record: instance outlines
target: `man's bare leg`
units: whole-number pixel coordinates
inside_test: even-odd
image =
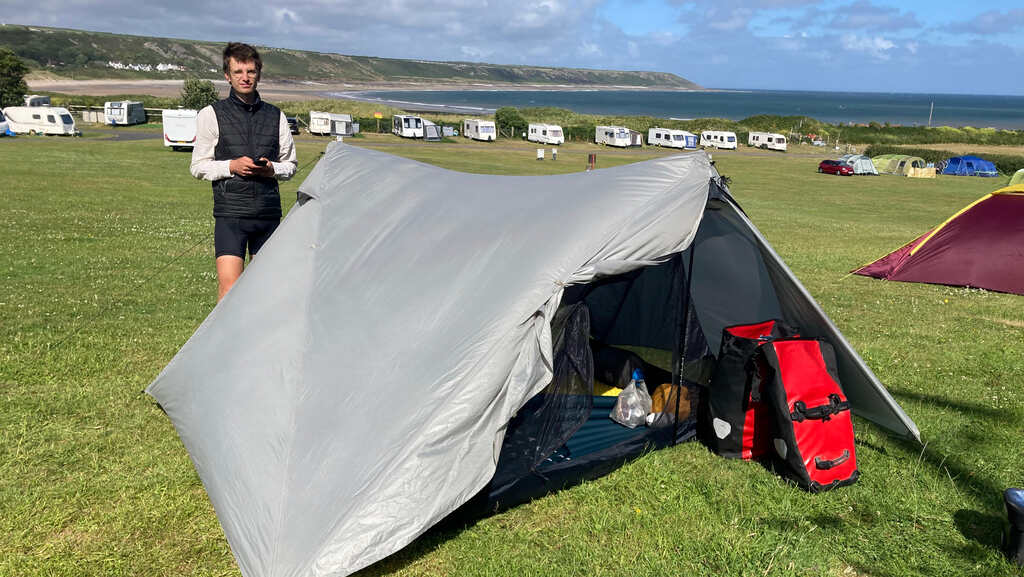
[[[229,255],[224,255],[216,258],[216,267],[219,285],[218,296],[218,302],[222,299],[243,272],[244,264],[244,260],[240,257]]]

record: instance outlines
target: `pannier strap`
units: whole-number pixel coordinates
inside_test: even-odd
[[[806,419],[810,419],[826,421],[830,420],[831,416],[849,409],[849,405],[848,401],[843,401],[838,394],[833,393],[829,395],[829,403],[808,409],[803,401],[797,401],[794,405],[794,409],[791,413],[791,418],[793,422],[802,422]]]
[[[850,450],[844,450],[842,455],[832,460],[825,460],[819,457],[815,457],[815,466],[820,470],[827,470],[837,466],[849,460],[850,456]]]

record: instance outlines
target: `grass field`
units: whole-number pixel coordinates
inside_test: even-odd
[[[722,460],[694,442],[648,455],[608,476],[452,531],[435,531],[359,575],[730,575],[784,576],[1023,575],[999,554],[1003,488],[1024,485],[1024,297],[957,288],[880,281],[846,274],[915,237],[1007,179],[864,177],[834,177],[815,173],[818,158],[808,155],[714,153],[714,159],[748,214],[919,426],[925,445],[895,439],[863,420],[855,421],[862,478],[855,486],[815,496],[789,487],[757,465]],[[210,189],[187,174],[188,154],[165,151],[159,139],[117,140],[122,131],[86,128],[85,138],[0,138],[4,175],[0,195],[0,460],[0,576],[77,576],[238,575],[238,571],[204,490],[170,422],[142,391],[216,304]],[[349,142],[456,169],[484,173],[540,174],[583,170],[588,153],[597,152],[599,169],[665,154],[662,150],[615,152],[589,145],[564,146],[556,162],[534,160],[536,146],[509,142],[428,145],[369,135]],[[327,141],[302,137],[298,139],[300,174],[281,188],[286,209]]]

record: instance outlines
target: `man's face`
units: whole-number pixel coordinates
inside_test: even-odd
[[[250,61],[240,62],[233,57],[229,59],[229,70],[224,76],[238,95],[248,95],[253,93],[256,89],[259,79],[259,73],[257,69],[255,61]]]

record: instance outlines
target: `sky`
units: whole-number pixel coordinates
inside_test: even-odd
[[[938,2],[921,0],[591,0],[278,0],[274,2],[183,0],[174,2],[143,0],[0,0],[0,22],[212,41],[243,41],[265,46],[345,54],[414,59],[670,72],[710,88],[1024,95],[1024,3],[1013,1]]]

